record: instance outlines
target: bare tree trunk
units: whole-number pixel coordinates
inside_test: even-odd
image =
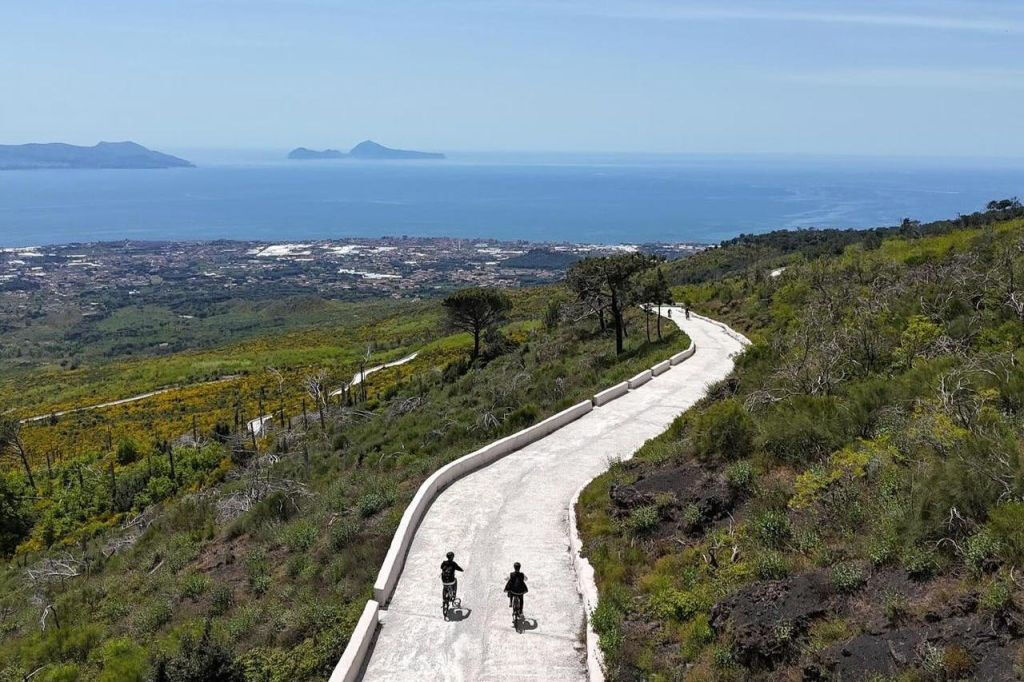
[[[168,455],[171,477],[175,487],[177,489],[178,481],[176,473],[173,449],[170,443],[165,441],[166,454]]]
[[[656,323],[658,340],[661,341],[662,339],[662,331],[661,327],[662,317],[661,313],[663,308],[659,302],[658,311]]]
[[[13,441],[15,448],[18,452],[28,480],[34,491],[36,486],[27,455],[20,437],[16,435]]]

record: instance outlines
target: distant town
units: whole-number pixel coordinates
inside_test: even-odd
[[[693,243],[608,245],[401,237],[375,239],[352,239],[278,243],[235,241],[187,242],[109,242],[0,249],[0,302],[8,315],[28,306],[35,315],[45,314],[47,308],[64,308],[74,298],[82,315],[98,314],[124,305],[235,298],[261,299],[306,293],[323,297],[350,300],[385,297],[406,298],[426,296],[463,285],[516,286],[557,281],[572,262],[583,257],[637,249],[672,258],[693,254],[707,246]]]

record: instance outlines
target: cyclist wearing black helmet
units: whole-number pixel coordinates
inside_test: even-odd
[[[513,572],[511,572],[506,582],[504,590],[508,595],[510,600],[510,607],[522,614],[523,597],[528,590],[526,583],[526,576],[520,571],[521,565],[519,562],[515,562]]]
[[[446,555],[446,560],[442,562],[441,567],[442,593],[442,606],[443,612],[446,618],[449,604],[455,602],[457,591],[457,580],[455,575],[456,571],[463,572],[463,570],[454,560],[454,552],[449,551]]]

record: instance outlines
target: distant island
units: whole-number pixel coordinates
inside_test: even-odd
[[[19,145],[0,145],[0,170],[65,169],[156,169],[180,167],[195,167],[189,161],[170,155],[154,151],[133,142],[101,142],[91,147],[79,146],[61,143],[34,143]]]
[[[402,160],[425,159],[445,159],[445,154],[390,148],[370,140],[366,140],[353,147],[347,154],[333,149],[328,149],[321,151],[300,147],[293,150],[288,154],[288,159],[297,160],[335,159],[350,158],[369,160]]]
[[[332,149],[321,150],[323,151],[314,150],[303,147],[300,147],[293,150],[288,154],[288,158],[294,160],[336,159],[344,158],[348,155],[338,150]]]

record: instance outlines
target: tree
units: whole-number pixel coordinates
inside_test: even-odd
[[[24,502],[8,484],[6,477],[0,475],[0,557],[11,557],[18,545],[29,533],[32,527],[32,522],[27,508]]]
[[[651,302],[658,306],[657,327],[658,340],[662,340],[662,332],[661,325],[662,317],[661,312],[662,306],[673,302],[673,294],[662,269],[658,268],[655,279],[652,294],[653,294]]]
[[[480,340],[483,332],[499,322],[511,308],[511,302],[507,294],[497,289],[474,287],[455,292],[442,301],[451,327],[472,333],[475,341],[471,358],[476,359],[480,352]]]
[[[19,457],[29,483],[32,488],[36,488],[27,454],[20,436],[21,423],[14,419],[0,416],[0,455],[7,453],[14,453]]]
[[[655,265],[660,260],[654,255],[639,253],[624,254],[585,259],[573,265],[567,274],[567,282],[581,301],[601,301],[599,310],[607,309],[611,316],[616,336],[616,353],[623,352],[624,323],[624,311],[637,297],[637,276]]]

